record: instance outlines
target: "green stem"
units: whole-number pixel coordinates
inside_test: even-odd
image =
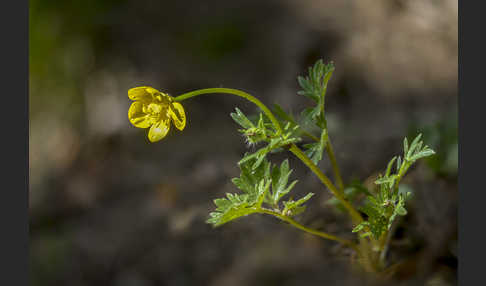
[[[411,163],[407,160],[405,158],[398,172],[398,175],[396,179],[393,187],[394,189],[394,193],[396,193],[398,192],[399,184],[401,181],[401,180],[411,165]]]
[[[328,141],[326,145],[326,151],[330,160],[331,164],[335,177],[338,186],[341,191],[344,191],[344,185],[343,180],[340,173],[340,170],[335,157],[331,142],[329,137],[328,136]]]
[[[291,144],[290,151],[295,155],[306,165],[314,172],[321,181],[331,192],[343,205],[347,210],[352,218],[354,223],[357,224],[361,223],[363,220],[362,216],[356,210],[344,197],[344,193],[335,187],[326,175],[322,173],[320,169],[294,144]]]
[[[174,98],[175,101],[182,101],[189,98],[204,94],[213,94],[217,93],[224,94],[231,94],[239,96],[244,98],[257,105],[266,115],[271,121],[277,130],[277,133],[280,134],[282,133],[282,129],[278,121],[269,109],[259,100],[253,96],[245,92],[239,90],[226,88],[208,88],[206,89],[202,89],[183,94]]]
[[[320,139],[313,135],[301,128],[300,128],[303,135],[307,136],[313,140],[317,142],[321,141],[320,140]],[[294,124],[296,124],[295,122]]]
[[[397,225],[400,218],[397,218],[392,224],[391,229],[389,230],[385,233],[382,241],[380,241],[379,262],[380,267],[383,268],[386,266],[386,254],[387,254],[390,242]]]
[[[386,254],[388,250],[391,238],[394,232],[400,218],[397,218],[392,224],[392,228],[385,232],[379,241],[379,255],[378,262],[381,268],[385,266],[385,262]],[[393,193],[396,194],[398,193],[399,185],[402,179],[408,170],[411,165],[411,162],[405,159],[404,160],[398,172],[398,175],[395,181],[393,188]]]
[[[305,226],[292,219],[291,217],[285,216],[277,212],[263,208],[258,211],[261,213],[268,214],[276,217],[303,231],[323,238],[341,243],[350,247],[354,249],[358,254],[360,253],[359,249],[357,245],[351,241],[332,235],[325,232],[319,231]]]
[[[331,142],[329,137],[328,136],[328,141],[325,148],[327,153],[330,160],[334,175],[338,186],[340,190],[344,191],[344,185],[342,177],[340,173],[340,170],[336,160]],[[319,143],[320,139],[313,135],[302,129],[302,134],[309,137],[310,138],[315,141]]]

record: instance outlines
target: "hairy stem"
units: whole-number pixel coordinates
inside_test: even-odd
[[[286,216],[274,211],[262,208],[258,211],[261,213],[268,214],[276,217],[303,231],[323,238],[341,243],[354,249],[358,254],[360,253],[359,249],[357,245],[351,241],[338,237],[334,235],[330,234],[307,227],[299,223],[290,217]]]
[[[340,173],[340,170],[335,157],[331,142],[329,137],[328,136],[328,141],[326,145],[326,151],[330,160],[334,175],[335,175],[335,179],[338,186],[341,191],[344,191],[344,185],[343,180]]]
[[[295,155],[307,166],[315,173],[320,180],[331,192],[343,205],[349,213],[354,223],[358,224],[363,221],[363,219],[360,214],[356,210],[345,198],[343,192],[336,188],[325,174],[323,174],[321,170],[294,144],[291,144],[290,151]]]
[[[391,229],[384,233],[384,234],[380,241],[379,258],[378,262],[380,266],[380,267],[384,268],[386,265],[386,257],[391,239],[398,223],[396,222],[401,218],[398,218],[394,223],[393,221],[392,225]]]
[[[338,186],[340,190],[344,191],[344,185],[340,170],[335,157],[331,142],[329,137],[328,136],[328,141],[325,148],[327,153],[330,160],[334,175]],[[313,135],[302,129],[302,134],[309,137],[310,138],[315,141],[319,143],[320,139]]]

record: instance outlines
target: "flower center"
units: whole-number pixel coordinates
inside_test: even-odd
[[[152,115],[157,115],[161,113],[162,109],[162,105],[157,103],[151,103],[147,105],[147,110],[146,112],[151,114]]]
[[[168,105],[164,103],[156,103],[152,102],[145,106],[144,107],[144,112],[149,115],[150,119],[151,119],[152,123],[154,123],[161,120],[166,120],[168,117]]]

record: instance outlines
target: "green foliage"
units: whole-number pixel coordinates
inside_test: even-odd
[[[318,138],[314,138],[316,142],[305,144],[303,146],[305,154],[316,164],[322,159],[324,149],[328,141],[327,125],[324,114],[324,108],[326,91],[328,82],[331,77],[334,70],[334,66],[332,62],[325,64],[321,58],[313,66],[308,68],[308,75],[304,77],[299,75],[298,82],[302,89],[297,94],[303,95],[311,99],[317,105],[307,108],[301,112],[300,126],[294,118],[294,117],[285,112],[278,104],[275,104],[273,109],[278,118],[284,123],[288,124],[297,131],[301,133],[293,132],[298,135],[305,134],[312,137],[301,126],[313,125],[318,127],[321,133]]]
[[[232,181],[243,193],[239,194],[226,194],[226,198],[221,198],[214,200],[216,207],[215,211],[210,213],[210,218],[206,221],[216,227],[243,216],[255,213],[261,213],[263,209],[264,205],[283,215],[292,216],[299,214],[305,209],[304,203],[314,194],[310,193],[304,197],[295,202],[293,200],[283,201],[284,209],[280,211],[281,207],[280,200],[291,191],[298,181],[294,181],[288,184],[290,175],[292,171],[289,167],[288,160],[284,160],[280,166],[274,166],[264,158],[258,167],[254,168],[256,159],[251,159],[239,164],[241,172],[239,178],[233,178]]]
[[[302,89],[297,93],[311,99],[315,105],[304,110],[298,119],[283,110],[280,105],[274,104],[273,111],[284,131],[279,131],[267,117],[261,113],[251,119],[237,108],[230,116],[243,128],[238,131],[244,135],[249,145],[266,144],[252,153],[246,153],[239,163],[241,171],[239,178],[235,178],[231,181],[240,189],[241,194],[227,194],[225,198],[215,200],[216,210],[212,212],[207,222],[215,226],[219,226],[240,217],[255,213],[263,213],[272,214],[284,220],[304,212],[306,208],[305,203],[315,194],[311,193],[295,201],[292,197],[286,200],[282,199],[291,192],[297,181],[288,182],[292,172],[286,159],[278,166],[273,166],[267,159],[267,154],[287,149],[290,145],[301,141],[301,136],[310,137],[314,142],[301,145],[304,153],[316,166],[322,159],[329,140],[324,108],[327,85],[334,70],[333,63],[325,64],[320,59],[309,69],[307,77],[299,76],[298,81]],[[363,237],[371,237],[373,243],[382,242],[396,218],[407,214],[406,201],[411,194],[403,185],[400,189],[400,183],[410,167],[418,160],[435,154],[434,150],[423,144],[421,133],[410,143],[406,137],[403,141],[403,154],[392,158],[388,163],[383,175],[379,175],[375,182],[376,190],[369,190],[358,180],[335,193],[341,192],[342,198],[334,197],[326,203],[339,209],[349,211],[349,205],[345,207],[343,199],[351,202],[361,198],[365,198],[360,209],[367,217],[351,231]],[[319,130],[320,136],[315,136],[307,131],[302,126]]]
[[[405,203],[406,199],[410,194],[409,192],[405,194],[399,192],[399,183],[404,176],[411,165],[421,158],[433,155],[435,152],[427,146],[421,141],[421,133],[409,144],[406,137],[403,142],[404,149],[402,163],[402,157],[393,157],[388,164],[384,176],[380,176],[375,182],[378,187],[378,192],[373,195],[368,195],[365,204],[360,210],[368,216],[368,220],[361,223],[354,228],[353,232],[363,231],[362,236],[372,236],[378,240],[385,232],[391,228],[393,222],[398,215],[402,216],[407,214]],[[396,167],[396,173],[392,174],[394,162]]]
[[[247,129],[251,128],[255,128],[254,124],[242,113],[240,109],[236,108],[236,113],[231,113],[230,115],[233,119],[236,122],[244,128]]]
[[[244,216],[257,213],[271,215],[299,229],[326,239],[334,240],[354,249],[360,257],[357,261],[364,264],[365,269],[384,270],[388,240],[391,236],[390,230],[397,217],[407,215],[407,210],[405,204],[411,193],[400,183],[410,167],[418,160],[436,154],[433,150],[424,144],[419,134],[410,144],[406,137],[403,142],[403,155],[393,157],[387,164],[384,175],[379,175],[375,182],[376,188],[370,191],[360,181],[354,181],[345,187],[330,143],[325,116],[325,98],[328,82],[334,70],[333,63],[325,64],[319,59],[308,71],[308,76],[298,76],[298,82],[302,89],[297,93],[311,99],[315,105],[304,110],[298,119],[283,110],[280,105],[275,104],[272,112],[261,102],[245,92],[224,88],[213,88],[195,91],[178,96],[174,100],[181,101],[197,95],[212,93],[229,93],[245,98],[258,106],[264,113],[248,117],[238,108],[231,115],[234,121],[242,127],[238,131],[243,134],[249,146],[264,145],[252,153],[246,153],[238,163],[240,170],[240,176],[232,179],[233,184],[239,189],[239,193],[227,193],[225,197],[213,200],[216,207],[206,222],[217,227]],[[290,181],[291,170],[287,158],[279,165],[274,165],[268,161],[267,154],[288,149],[310,169],[331,192],[335,196],[326,203],[349,213],[351,220],[361,222],[351,231],[369,239],[360,241],[358,246],[356,242],[301,225],[292,218],[306,210],[306,203],[315,195],[311,192],[296,201],[290,194],[298,180]],[[329,156],[334,175],[335,184],[316,166],[323,157],[325,148]],[[311,138],[314,142],[297,146],[303,136]],[[359,209],[366,215],[364,219],[354,206],[359,201],[363,206]],[[306,130],[308,127],[314,133],[318,128],[320,136],[316,136]]]
[[[317,142],[309,143],[303,145],[304,152],[316,165],[322,158],[323,152],[325,148],[328,141],[328,136],[327,129],[321,129],[321,135]],[[289,124],[289,126],[295,130],[294,133],[295,136],[309,135],[302,127],[297,124],[293,116],[287,114],[278,104],[274,104],[274,111],[277,116],[281,121],[281,122],[285,124]]]
[[[222,198],[214,200],[214,202],[217,207],[215,211],[210,213],[210,217],[207,221],[215,226],[219,226],[230,221],[243,216],[257,212],[257,209],[252,206],[255,203],[248,200],[248,195],[243,195],[231,194],[227,193],[227,198]]]
[[[317,165],[318,163],[322,158],[323,152],[327,144],[328,140],[328,138],[327,129],[323,129],[321,133],[320,139],[318,142],[305,144],[303,145],[304,149],[304,153]]]
[[[419,134],[412,142],[409,149],[407,142],[407,138],[404,139],[404,157],[406,161],[410,162],[410,164],[414,163],[417,160],[421,158],[429,156],[435,154],[435,152],[426,145],[422,147],[423,143],[421,140],[420,141],[422,134]]]
[[[311,198],[314,194],[312,193],[308,193],[307,195],[300,199],[296,201],[291,200],[285,201],[283,202],[285,207],[282,213],[288,216],[293,216],[301,213],[305,211],[306,207],[302,205]]]
[[[325,96],[328,82],[334,70],[334,66],[332,62],[328,64],[324,64],[322,60],[319,60],[310,68],[307,77],[299,76],[298,81],[302,89],[297,93],[312,99],[316,105],[313,107],[305,109],[301,114],[301,120],[302,124],[298,124],[296,119],[291,115],[285,112],[281,106],[277,104],[274,105],[273,110],[284,129],[283,134],[279,135],[274,126],[260,112],[258,122],[253,122],[237,108],[235,113],[231,113],[231,116],[243,129],[238,130],[246,137],[248,144],[252,145],[262,142],[268,142],[267,146],[261,148],[252,154],[247,154],[239,163],[256,158],[253,168],[258,167],[267,154],[272,151],[279,151],[283,148],[291,144],[301,141],[300,136],[304,134],[313,137],[317,142],[305,144],[303,146],[305,154],[316,164],[322,159],[324,150],[328,141],[327,125],[324,115],[324,108]],[[315,137],[301,128],[301,125],[307,125],[310,123],[320,128],[320,138]]]
[[[272,166],[266,159],[267,153],[278,152],[287,148],[294,143],[300,142],[302,134],[311,135],[301,128],[294,117],[284,111],[280,105],[275,104],[273,109],[283,129],[281,133],[269,121],[264,114],[260,113],[257,120],[251,120],[238,108],[230,114],[234,121],[242,127],[239,131],[244,135],[248,144],[253,145],[264,142],[268,144],[251,153],[246,153],[238,163],[241,170],[240,177],[231,180],[244,194],[227,194],[227,198],[215,199],[216,211],[211,213],[208,223],[218,226],[242,216],[261,211],[262,204],[266,204],[283,215],[293,216],[305,211],[304,203],[312,197],[312,192],[295,202],[292,198],[283,202],[283,211],[279,202],[298,182],[294,181],[288,185],[288,180],[291,173],[287,160],[283,161],[280,167]],[[309,68],[309,74],[306,78],[299,76],[298,80],[303,90],[299,91],[299,94],[309,97],[316,103],[315,107],[304,110],[302,120],[306,125],[310,121],[321,129],[321,134],[317,142],[303,145],[305,154],[316,164],[322,159],[324,150],[328,141],[328,137],[324,115],[324,100],[328,82],[332,74],[334,67],[332,63],[326,65],[320,59],[313,67]]]
[[[269,194],[269,198],[267,202],[273,206],[278,208],[278,203],[281,198],[290,192],[290,191],[295,185],[298,181],[297,180],[293,181],[290,185],[287,186],[290,174],[293,172],[289,167],[288,160],[284,160],[281,164],[279,168],[275,166],[272,170],[271,176],[272,182],[272,190]]]
[[[227,198],[222,198],[214,201],[217,207],[216,211],[212,213],[208,223],[218,226],[242,216],[260,212],[263,202],[285,216],[297,215],[305,210],[304,203],[312,197],[312,192],[297,201],[290,199],[283,202],[283,211],[279,202],[294,187],[297,181],[287,184],[291,172],[286,159],[279,167],[273,166],[266,159],[267,153],[278,152],[287,148],[292,144],[301,141],[300,135],[304,134],[313,137],[302,128],[293,116],[285,112],[280,105],[275,104],[273,109],[283,129],[281,133],[269,121],[264,114],[260,113],[257,120],[251,120],[239,109],[229,115],[243,128],[238,130],[244,135],[248,144],[254,145],[262,142],[267,144],[252,153],[246,153],[238,163],[241,170],[240,177],[231,180],[244,194],[227,194]],[[326,65],[320,59],[313,67],[309,68],[309,74],[306,78],[299,76],[298,80],[303,90],[299,91],[299,94],[310,97],[317,105],[302,112],[304,125],[311,122],[321,129],[321,134],[317,142],[303,145],[305,154],[316,164],[322,159],[324,150],[328,141],[328,137],[324,115],[324,100],[328,82],[332,74],[334,67],[332,63]]]
[[[294,134],[299,127],[298,125],[293,125],[288,122],[285,126],[282,133],[280,136],[271,123],[265,122],[264,117],[262,113],[259,114],[259,119],[257,123],[254,123],[249,119],[236,107],[236,113],[231,113],[231,117],[241,126],[245,129],[238,130],[246,136],[248,144],[256,144],[262,142],[269,143],[251,154],[247,154],[238,162],[241,164],[253,159],[256,159],[252,166],[253,169],[258,168],[269,152],[275,152],[280,151],[285,147],[293,143],[299,142],[301,139]]]
[[[325,96],[328,82],[334,70],[334,66],[332,62],[324,64],[322,60],[318,60],[313,67],[309,67],[308,72],[308,76],[298,76],[298,82],[302,89],[298,93],[299,95],[303,95],[311,99],[316,103],[315,107],[305,109],[301,114],[305,121],[313,121],[316,125],[322,129],[326,129],[326,124],[324,114]]]
[[[283,109],[279,104],[275,103],[273,106],[273,111],[278,118],[284,125],[290,123],[292,128],[299,125],[296,122],[295,118],[290,114],[286,113]]]
[[[247,139],[249,144],[255,144],[264,141],[268,140],[272,137],[276,137],[276,132],[271,124],[265,122],[264,118],[262,113],[259,114],[259,118],[258,122],[254,123],[243,114],[243,112],[236,107],[236,113],[232,113],[230,114],[234,121],[244,128],[239,130],[239,132],[243,133]]]

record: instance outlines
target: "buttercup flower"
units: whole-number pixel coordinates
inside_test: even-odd
[[[179,103],[174,101],[172,97],[151,87],[144,86],[132,88],[128,92],[128,97],[136,102],[133,102],[128,111],[128,116],[129,120],[135,127],[142,128],[149,128],[148,137],[151,142],[155,142],[164,138],[167,134],[170,128],[171,120],[176,128],[182,131],[186,124],[186,118],[183,106]]]

